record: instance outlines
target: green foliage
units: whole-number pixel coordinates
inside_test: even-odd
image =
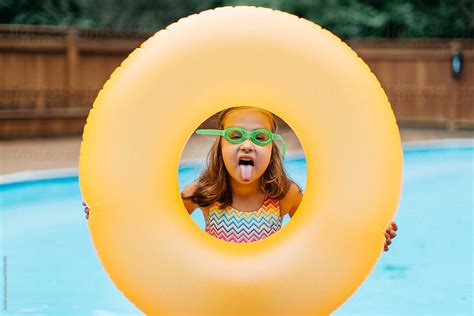
[[[35,24],[69,26],[136,30],[155,30],[164,27],[180,18],[212,7],[211,1],[188,0],[162,0],[158,1],[146,0],[46,0],[39,1],[33,0],[0,0],[0,23],[23,24]]]
[[[210,8],[229,5],[246,5],[267,7],[289,12],[316,22],[343,38],[382,37],[473,37],[474,19],[474,4],[470,0],[393,0],[389,1],[379,0],[211,0],[60,0],[0,0],[0,23],[57,25],[93,28],[104,28],[151,31],[159,29],[185,16]]]
[[[252,1],[236,0],[226,0],[224,5],[247,5],[264,6],[289,12],[313,21],[344,38],[353,37],[357,38],[362,37],[473,37],[474,7],[472,3],[450,0],[419,0],[415,1],[399,0],[386,1],[382,0],[295,0],[291,1],[277,0],[256,0]]]

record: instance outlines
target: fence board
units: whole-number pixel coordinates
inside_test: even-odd
[[[0,139],[71,135],[79,135],[90,107],[97,93],[112,72],[131,51],[152,34],[145,33],[36,26],[0,25]],[[349,40],[348,44],[363,58],[380,81],[388,96],[399,124],[439,126],[450,128],[474,128],[474,41],[469,39],[382,40]],[[451,76],[451,57],[455,50],[461,48],[463,53],[463,74],[458,80]]]

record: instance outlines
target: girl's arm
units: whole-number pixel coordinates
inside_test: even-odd
[[[192,183],[186,187],[185,187],[181,193],[181,196],[185,207],[189,214],[192,214],[195,209],[198,208],[198,205],[194,203],[191,199],[184,199],[183,196],[189,196],[195,192],[196,188],[196,182],[194,182]]]
[[[303,194],[300,190],[298,186],[293,182],[292,183],[289,190],[285,196],[280,202],[281,213],[281,217],[287,214],[291,217],[295,214],[299,206],[303,196]]]

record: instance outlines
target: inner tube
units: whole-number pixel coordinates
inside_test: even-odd
[[[180,20],[155,34],[132,53],[114,72],[99,93],[87,120],[80,152],[80,186],[85,200],[91,210],[89,228],[98,256],[111,279],[127,298],[146,314],[178,315],[322,315],[331,313],[354,293],[370,272],[382,252],[385,229],[395,214],[400,196],[402,172],[402,151],[399,132],[387,96],[366,64],[345,44],[330,32],[311,22],[283,12],[253,7],[225,7],[199,13]],[[300,139],[307,160],[307,183],[304,197],[295,216],[280,232],[258,242],[237,244],[219,240],[205,233],[192,221],[181,200],[177,176],[181,152],[186,142],[201,122],[215,113],[232,106],[249,106],[263,108],[284,119]]]

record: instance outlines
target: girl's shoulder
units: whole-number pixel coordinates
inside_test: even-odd
[[[286,216],[284,215],[289,214],[291,218],[295,213],[302,199],[303,195],[303,194],[299,186],[293,182],[292,181],[289,189],[285,196],[280,200],[280,212],[281,216]]]
[[[195,209],[200,208],[203,212],[206,217],[207,212],[208,213],[211,206],[207,207],[201,207],[190,200],[185,198],[186,197],[193,195],[196,190],[197,186],[197,181],[194,181],[183,189],[181,193],[181,196],[183,200],[183,202],[189,214],[191,214]]]
[[[195,191],[197,186],[197,182],[195,181],[184,188],[181,193],[181,197],[183,201],[185,207],[189,214],[191,214],[197,207],[198,209],[198,205],[193,202],[190,198],[186,198],[186,197],[190,197]]]

